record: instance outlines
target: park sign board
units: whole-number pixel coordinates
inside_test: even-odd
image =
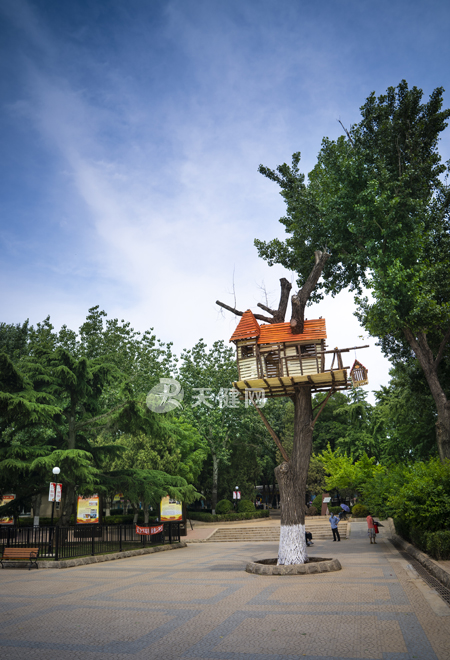
[[[14,517],[9,514],[5,516],[2,517],[0,513],[0,525],[13,525],[14,523]],[[15,499],[15,494],[5,494],[0,501],[0,507],[8,504]]]
[[[161,499],[160,512],[160,518],[161,522],[168,521],[183,521],[182,508],[182,502],[178,501],[167,496]]]
[[[99,505],[99,496],[97,494],[87,497],[80,495],[78,496],[77,509],[77,524],[91,524],[100,522]]]

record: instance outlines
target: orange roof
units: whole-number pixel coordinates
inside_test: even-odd
[[[293,334],[289,322],[274,324],[260,325],[260,335],[258,340],[258,344],[267,344],[281,342],[287,342],[314,341],[326,338],[326,332],[325,319],[320,319],[316,320],[305,320],[304,325],[304,332],[300,334]]]
[[[309,320],[305,320],[304,325],[304,332],[300,334],[293,334],[289,322],[274,324],[265,324],[260,326],[251,311],[247,310],[243,315],[230,340],[234,341],[259,337],[257,344],[267,344],[281,342],[295,342],[314,341],[322,339],[326,339],[326,330],[325,319]]]
[[[260,336],[260,327],[251,310],[247,310],[243,315],[232,336],[229,341],[234,341],[242,339],[252,338]]]

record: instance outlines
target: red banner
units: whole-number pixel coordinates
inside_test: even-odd
[[[141,535],[152,535],[157,534],[163,532],[164,526],[165,525],[161,525],[154,527],[146,526],[142,526],[136,525],[136,534]]]

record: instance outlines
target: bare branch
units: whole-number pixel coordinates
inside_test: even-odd
[[[236,309],[229,306],[222,302],[217,300],[216,303],[218,305],[229,311],[230,311],[236,315],[241,316],[243,316],[243,312],[239,311]]]
[[[352,138],[349,132],[344,126],[340,119],[338,119],[338,121],[346,134],[353,148],[355,146]]]
[[[269,313],[274,317],[277,312],[264,305],[260,303],[259,303],[256,305],[265,311]]]

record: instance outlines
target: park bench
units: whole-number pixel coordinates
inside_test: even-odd
[[[30,562],[29,571],[33,564],[38,568],[37,561],[38,556],[39,552],[39,548],[26,548],[12,547],[14,548],[5,547],[3,550],[3,554],[0,563],[2,564],[2,568],[4,568],[3,561],[8,560],[13,561],[23,559],[29,560]]]

